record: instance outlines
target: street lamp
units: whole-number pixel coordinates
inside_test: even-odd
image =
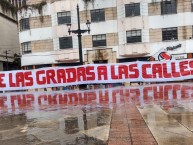
[[[77,13],[78,25],[78,29],[76,30],[71,30],[71,24],[67,24],[69,35],[72,33],[77,34],[79,35],[77,35],[78,37],[79,49],[79,53],[80,65],[83,65],[82,49],[82,40],[81,42],[82,33],[88,32],[89,35],[90,33],[90,24],[91,24],[88,19],[86,23],[88,29],[83,30],[81,29],[80,28],[80,20],[79,11],[79,7],[77,3]]]

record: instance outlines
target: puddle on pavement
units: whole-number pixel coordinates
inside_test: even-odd
[[[44,110],[38,111],[34,110],[19,114],[5,115],[1,115],[0,120],[0,145],[34,145],[36,144],[41,145],[106,145],[107,143],[109,129],[110,125],[111,113],[111,108],[106,107],[99,106],[101,107],[93,107],[88,105],[84,106],[71,106],[64,109],[58,109],[53,106],[47,106],[50,108],[44,108]]]
[[[156,102],[152,102],[143,106],[144,107],[138,106],[138,109],[140,112],[147,125],[155,138],[159,145],[174,145],[172,144],[179,145],[188,145],[192,144],[193,140],[193,132],[192,134],[193,128],[193,110],[187,107],[190,105],[188,105],[193,100],[188,100],[184,101],[180,100],[172,100],[174,101],[168,100],[169,101],[164,100],[166,101]]]

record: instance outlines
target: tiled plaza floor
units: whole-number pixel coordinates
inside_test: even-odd
[[[108,145],[157,145],[157,143],[146,124],[137,108],[134,104],[130,103],[131,104],[123,104],[119,106],[114,106],[113,110],[111,123],[110,128],[108,143]]]

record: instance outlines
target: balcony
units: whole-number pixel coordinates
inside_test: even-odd
[[[149,44],[143,43],[139,43],[135,44],[126,44],[122,46],[119,47],[119,55],[122,57],[143,57],[150,54]]]
[[[55,56],[55,61],[59,63],[75,62],[79,61],[79,54],[78,49],[63,49],[65,50],[61,50],[56,52],[54,58]]]

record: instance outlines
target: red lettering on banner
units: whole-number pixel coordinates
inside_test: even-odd
[[[158,82],[167,81],[174,81],[186,79],[192,79],[193,73],[193,60],[185,60],[181,61],[177,61],[159,62],[139,62],[140,66],[138,63],[111,64],[103,65],[98,65],[90,66],[92,65],[78,67],[68,68],[53,68],[42,70],[21,71],[11,72],[7,72],[0,74],[0,90],[11,90],[11,88],[17,87],[22,89],[46,87],[47,84],[56,84],[56,86],[67,86],[71,84],[77,85],[83,82],[86,84],[91,82],[96,83],[110,83],[121,82],[119,81],[126,82],[129,78],[131,82],[136,81],[145,81],[149,82],[150,80]],[[6,78],[5,80],[5,76],[9,76]],[[34,72],[35,76],[32,75]],[[156,80],[153,78],[157,78]]]
[[[57,72],[57,79],[58,83],[66,83],[66,79],[65,70],[63,69],[58,69]]]
[[[33,86],[33,81],[32,72],[30,71],[26,71],[28,72],[17,72],[14,77],[12,73],[9,73],[9,86],[12,87],[23,87],[28,86],[26,87]],[[16,79],[14,83],[13,80],[13,79]]]
[[[98,75],[98,80],[102,80],[102,75],[104,78],[103,80],[107,80],[107,67],[105,66],[99,66],[97,67]]]
[[[190,71],[185,69],[189,69],[188,68],[187,64],[188,66],[188,61],[183,61],[179,63],[181,75],[183,76],[187,76],[190,75]]]
[[[119,75],[119,79],[123,79],[123,78],[127,79],[129,76],[128,71],[128,67],[125,65],[119,65],[118,68]],[[123,76],[124,74],[124,78]]]
[[[0,87],[4,87],[2,88],[6,87],[6,84],[3,83],[5,75],[6,74],[0,74]]]
[[[67,71],[66,72],[68,77],[67,78],[67,82],[69,83],[76,82],[76,78],[77,80],[76,75],[76,69],[74,68],[69,68],[65,70]]]
[[[129,78],[138,78],[139,76],[139,71],[137,67],[137,64],[133,64],[129,65],[129,72],[130,70]],[[132,72],[133,72],[133,73],[132,74]]]
[[[190,71],[191,73],[191,75],[193,75],[193,60],[192,60],[190,61],[189,62],[189,67],[192,68]]]
[[[38,85],[45,85],[46,83],[45,70],[40,70],[36,72],[36,81]],[[41,78],[39,77],[42,76]]]
[[[153,64],[152,66],[152,70],[153,78],[157,78],[157,73],[159,78],[160,78],[164,77],[162,75],[162,65],[160,64]]]
[[[33,82],[32,73],[30,70],[29,72],[25,72],[25,79],[26,81],[25,86],[33,86]]]
[[[9,73],[9,83],[10,87],[16,87],[16,83],[13,82],[13,74],[11,73]]]
[[[177,72],[176,70],[176,66],[175,62],[173,62],[171,63],[172,75],[174,77],[180,77],[180,72]]]
[[[25,86],[24,76],[23,72],[17,72],[16,75],[16,86],[19,87],[21,83],[22,88],[23,87]]]
[[[95,72],[93,72],[94,70],[94,66],[87,66],[86,68],[87,80],[90,81],[94,81],[95,79]]]
[[[111,78],[114,80],[119,79],[119,76],[115,74],[115,66],[113,64],[111,67]]]
[[[80,81],[86,81],[86,72],[84,67],[78,67],[77,70],[77,80]]]
[[[165,63],[162,64],[163,68],[163,74],[164,78],[171,78],[172,77],[171,73],[168,73],[167,66],[167,64]]]
[[[152,75],[147,73],[147,68],[151,68],[151,64],[143,64],[142,67],[142,77],[148,79],[148,78],[152,78]]]
[[[55,79],[55,70],[47,70],[46,72],[47,84],[56,84],[57,82]]]

